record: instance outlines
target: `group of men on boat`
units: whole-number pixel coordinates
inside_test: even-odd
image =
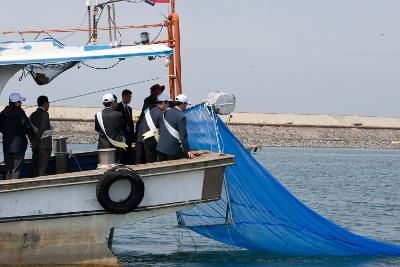
[[[117,104],[117,97],[110,93],[103,95],[103,101],[104,109],[95,115],[95,129],[99,132],[98,149],[111,148],[117,148],[117,160],[124,164],[136,164],[147,163],[184,158],[194,158],[195,154],[191,151],[189,146],[186,125],[186,118],[183,113],[190,104],[188,97],[182,94],[178,95],[173,102],[163,92],[166,86],[155,84],[150,89],[150,94],[144,101],[143,107],[135,128],[132,116],[132,109],[128,106],[131,100],[132,92],[128,90],[122,91],[122,101]],[[132,151],[132,144],[135,143],[136,152],[134,157]]]
[[[9,95],[9,104],[0,114],[0,131],[3,135],[3,145],[4,161],[6,170],[5,179],[15,179],[20,178],[28,143],[27,135],[30,141],[32,149],[32,177],[46,175],[47,167],[51,155],[52,147],[52,141],[51,137],[52,133],[48,112],[50,104],[47,96],[38,96],[37,101],[38,109],[29,116],[29,119],[21,107],[22,103],[26,98],[17,93],[13,93]]]
[[[172,101],[163,92],[166,86],[155,84],[150,89],[150,95],[144,101],[143,108],[135,127],[130,104],[132,97],[132,91],[125,89],[122,93],[122,101],[118,103],[117,98],[114,94],[108,93],[103,96],[102,101],[104,109],[95,115],[95,130],[99,133],[98,144],[98,149],[116,148],[117,162],[125,165],[147,163],[184,158],[194,158],[195,154],[189,147],[186,125],[186,118],[184,112],[190,103],[186,95],[180,94]],[[52,149],[52,131],[48,112],[50,104],[48,96],[39,96],[37,100],[37,109],[28,118],[21,106],[26,99],[18,93],[11,93],[9,97],[9,104],[0,114],[0,131],[3,135],[3,144],[4,160],[6,171],[5,179],[15,179],[20,178],[29,139],[32,149],[32,177],[47,175],[47,168]],[[134,156],[132,147],[135,143],[136,152]]]

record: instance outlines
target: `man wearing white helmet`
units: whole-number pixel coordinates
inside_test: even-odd
[[[0,114],[0,130],[3,134],[3,145],[4,161],[6,169],[6,174],[5,179],[15,179],[20,178],[24,160],[25,153],[28,145],[27,134],[31,140],[34,134],[30,121],[21,107],[22,103],[26,98],[21,96],[19,93],[13,93],[9,95],[9,104]]]
[[[122,129],[124,124],[123,118],[121,113],[115,110],[117,106],[117,100],[115,95],[108,93],[103,96],[103,104],[105,108],[100,112],[97,113],[95,117],[95,129],[99,134],[98,145],[98,149],[112,148],[116,148],[118,153],[116,154],[118,162],[120,159],[120,151],[125,149],[127,146],[123,141],[123,133]]]
[[[190,149],[188,141],[188,138],[186,126],[186,118],[183,112],[187,107],[190,103],[186,95],[181,94],[176,97],[175,102],[175,107],[167,110],[164,114],[160,129],[160,137],[159,141],[157,145],[158,157],[159,161],[171,160],[183,158],[188,158],[192,159],[196,156]]]

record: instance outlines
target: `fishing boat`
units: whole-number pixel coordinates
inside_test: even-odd
[[[117,265],[118,261],[108,249],[112,243],[112,228],[123,223],[130,223],[176,210],[178,225],[217,241],[237,247],[281,255],[298,256],[321,256],[400,255],[400,246],[375,240],[355,234],[320,215],[304,204],[292,194],[247,151],[218,115],[231,111],[234,106],[234,97],[219,93],[186,111],[190,147],[200,152],[195,160],[183,160],[132,166],[116,166],[109,151],[101,151],[70,154],[64,149],[57,149],[48,170],[55,175],[0,182],[0,264],[76,264]],[[0,80],[4,85],[13,74],[22,69],[29,73],[39,85],[48,83],[58,75],[85,59],[124,58],[139,56],[167,58],[169,67],[169,88],[171,97],[182,92],[181,78],[179,18],[175,11],[175,0],[145,0],[145,3],[170,2],[171,13],[164,23],[140,26],[116,26],[113,14],[113,4],[120,1],[110,1],[87,7],[91,18],[88,29],[39,30],[21,31],[20,35],[63,32],[84,31],[89,33],[90,42],[82,47],[66,47],[56,40],[32,42],[24,40],[0,44]],[[146,34],[141,35],[141,41],[131,47],[125,47],[115,42],[116,29],[160,27],[168,27],[168,40],[151,42]],[[108,30],[110,43],[106,46],[97,44],[97,35],[100,30]],[[98,16],[105,7],[108,11],[109,27],[98,27]],[[29,170],[29,159],[25,167]]]
[[[220,200],[223,189],[224,171],[225,167],[234,164],[234,156],[208,151],[198,151],[196,159],[186,159],[127,166],[116,164],[114,149],[108,149],[90,152],[71,154],[67,152],[65,138],[56,139],[53,148],[55,152],[50,161],[48,170],[51,175],[30,178],[31,161],[26,159],[22,173],[24,178],[12,180],[0,180],[0,263],[14,265],[55,264],[73,264],[118,265],[118,261],[110,250],[112,245],[113,229],[121,224],[132,223],[148,218],[191,208],[196,204]],[[23,70],[28,72],[39,85],[47,84],[60,74],[83,61],[103,59],[124,59],[138,57],[147,57],[152,59],[156,57],[167,58],[170,66],[169,81],[171,99],[182,92],[180,79],[179,24],[178,16],[174,12],[174,1],[171,1],[172,12],[167,21],[160,24],[139,26],[116,26],[115,21],[115,12],[114,5],[119,1],[112,1],[93,4],[87,1],[89,28],[84,30],[89,33],[90,42],[83,46],[66,46],[55,39],[45,40],[24,40],[0,42],[0,92],[15,73]],[[133,45],[124,45],[116,43],[116,30],[135,28],[162,27],[167,26],[169,30],[168,40],[164,41],[150,42],[146,33],[142,33],[140,42]],[[110,34],[110,43],[105,45],[98,44],[97,36],[99,30],[107,30]],[[108,8],[108,27],[102,28],[98,26],[100,10]],[[56,32],[55,30],[21,32],[21,35]],[[76,31],[76,28],[60,32]],[[0,169],[4,172],[4,164]],[[146,3],[154,4],[153,0]]]

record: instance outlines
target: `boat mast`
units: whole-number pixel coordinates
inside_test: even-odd
[[[180,37],[179,16],[175,12],[175,0],[170,0],[171,8],[171,13],[168,18],[168,43],[169,47],[173,48],[175,53],[170,56],[169,71],[169,77],[170,95],[171,99],[174,99],[176,95],[182,94],[181,70],[181,64],[180,41]]]

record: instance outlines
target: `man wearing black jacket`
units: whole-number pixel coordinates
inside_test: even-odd
[[[138,131],[137,127],[144,118],[144,111],[149,108],[150,110],[157,105],[157,97],[162,94],[165,89],[165,85],[155,84],[154,85],[150,87],[150,95],[144,99],[144,102],[141,113],[137,122],[136,127],[136,132]]]
[[[9,95],[9,104],[0,114],[0,130],[3,134],[3,145],[4,161],[6,169],[6,174],[5,179],[16,179],[20,178],[24,160],[25,153],[28,145],[27,134],[31,139],[33,136],[33,130],[30,122],[24,111],[21,107],[22,103],[26,98],[21,96],[19,93],[13,93]]]
[[[172,160],[183,158],[188,158],[192,159],[195,158],[195,153],[191,151],[189,146],[188,139],[186,124],[186,118],[183,112],[187,107],[190,103],[186,95],[182,94],[176,97],[175,102],[175,107],[165,111],[163,120],[162,121],[160,129],[160,137],[159,141],[157,145],[158,157],[159,161]]]
[[[113,148],[117,149],[116,157],[117,161],[120,161],[120,151],[124,149],[126,145],[123,141],[123,131],[122,131],[124,123],[121,113],[116,111],[115,110],[117,106],[117,102],[115,99],[113,94],[108,93],[103,96],[103,104],[105,108],[100,112],[96,114],[95,119],[95,130],[99,133],[98,144],[98,149]]]
[[[132,96],[132,92],[126,89],[122,91],[122,101],[118,105],[116,110],[121,113],[124,122],[123,127],[123,133],[127,146],[126,150],[122,152],[121,157],[121,163],[127,165],[132,164],[132,144],[134,140],[134,125],[132,117],[132,108],[128,105],[131,101]]]
[[[48,109],[49,111],[49,101],[47,96],[39,96],[37,100],[38,107],[36,111],[31,114],[30,119],[33,126],[36,131],[35,136],[32,141],[32,177],[43,176],[47,174],[47,166],[51,155],[52,145],[52,136],[51,138],[52,131],[50,123]]]
[[[136,159],[135,164],[146,163],[151,163],[157,161],[157,152],[156,148],[159,137],[159,132],[160,124],[163,119],[163,115],[164,111],[168,108],[169,99],[166,95],[162,94],[157,97],[156,106],[151,109],[149,108],[144,111],[144,118],[137,127],[136,150]]]

